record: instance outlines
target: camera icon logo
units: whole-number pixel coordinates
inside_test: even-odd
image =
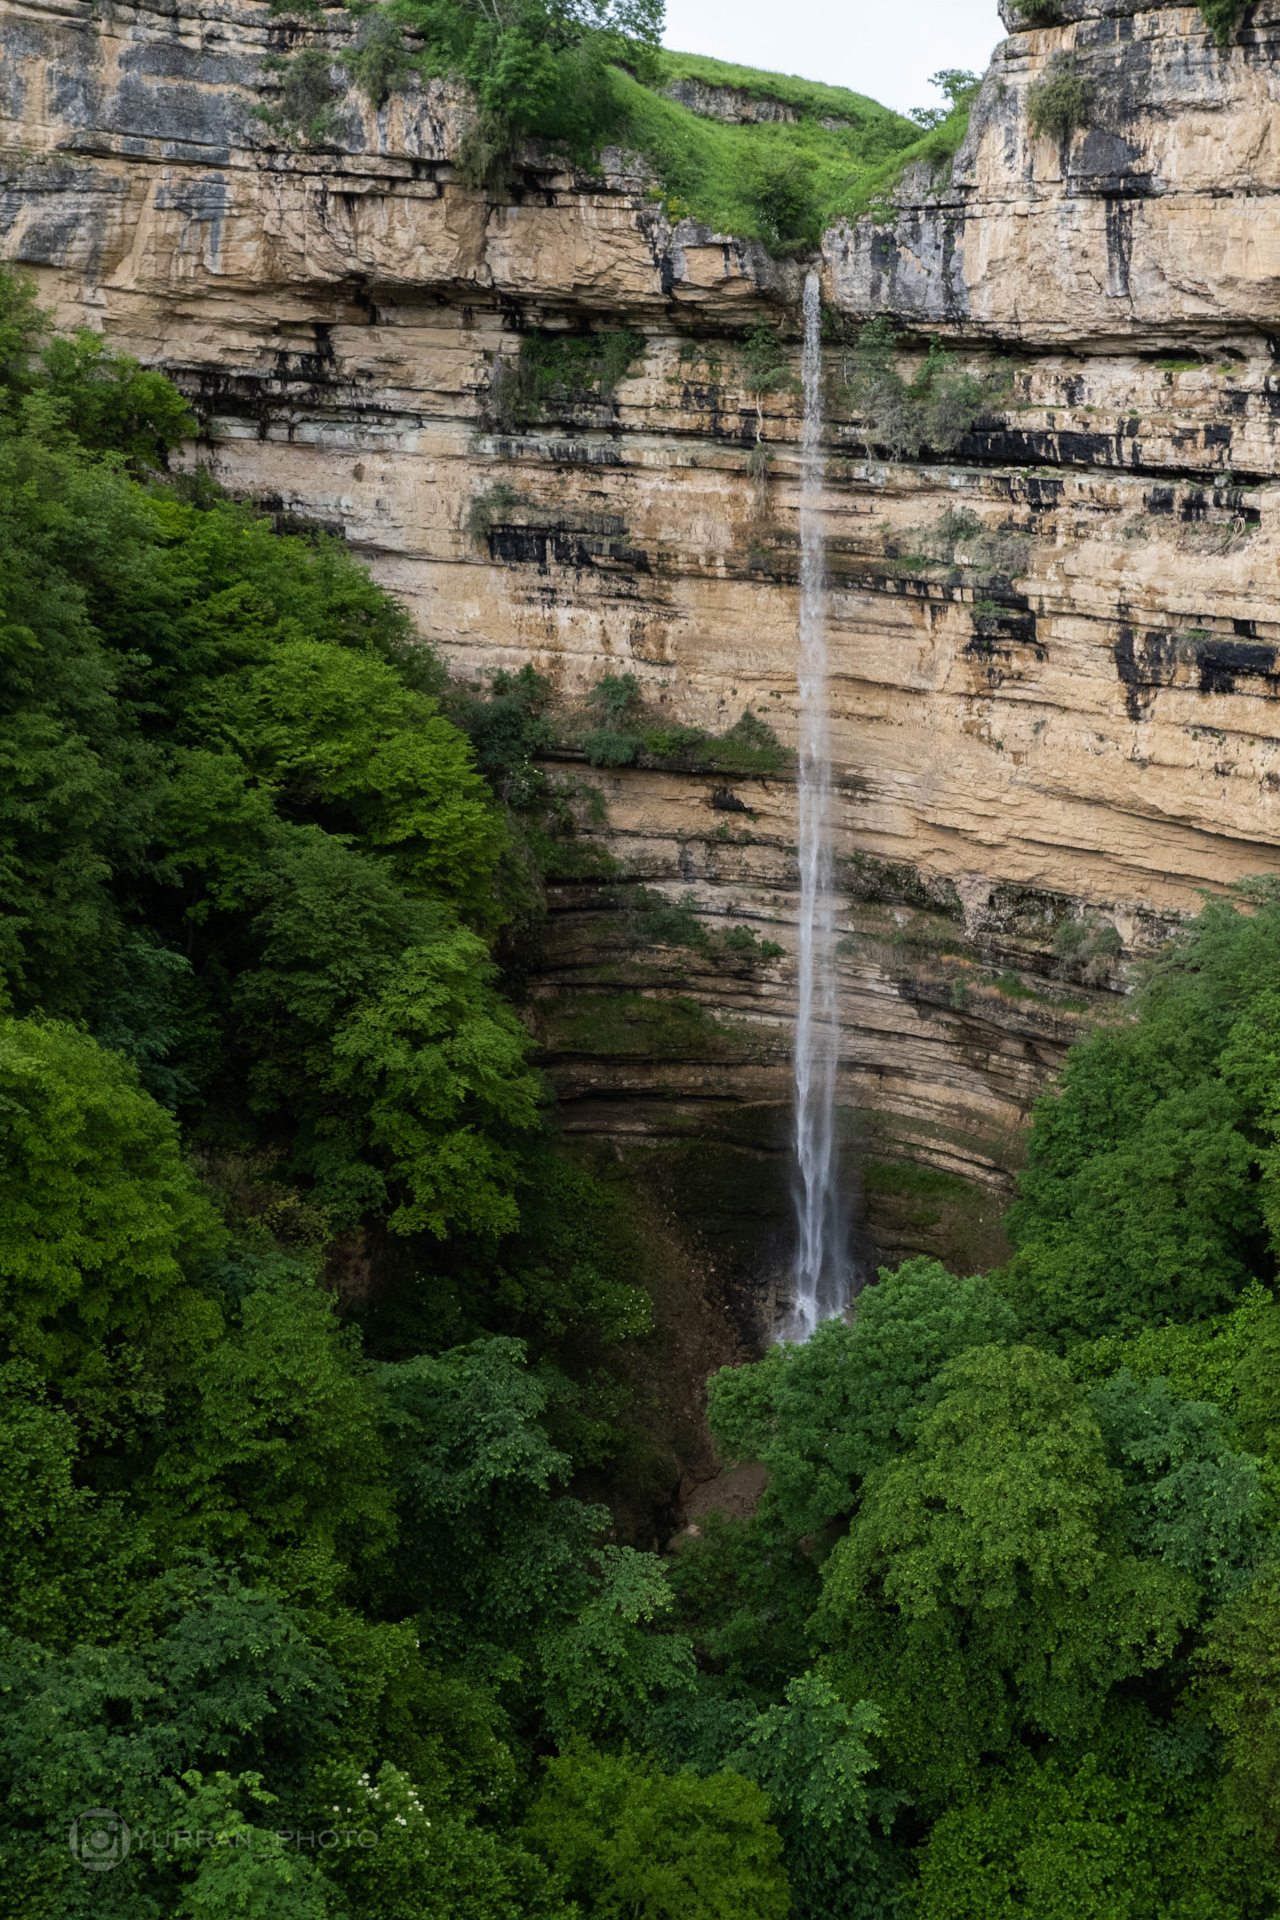
[[[133,1837],[126,1822],[113,1809],[91,1808],[78,1813],[69,1830],[69,1846],[73,1857],[86,1870],[104,1872],[117,1866],[127,1857]]]

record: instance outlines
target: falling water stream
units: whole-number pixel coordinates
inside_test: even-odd
[[[847,1303],[848,1281],[838,1189],[838,1157],[834,1120],[838,1034],[833,923],[829,719],[824,597],[824,562],[820,498],[823,481],[820,287],[816,273],[805,280],[802,374],[804,394],[800,511],[801,563],[799,623],[800,726],[798,779],[800,900],[798,1008],[794,1065],[796,1188],[799,1238],[793,1307],[787,1331],[790,1338],[805,1340],[820,1321],[841,1312]]]

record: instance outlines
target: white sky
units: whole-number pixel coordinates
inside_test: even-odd
[[[927,85],[930,74],[948,66],[982,72],[994,46],[1005,34],[992,0],[820,0],[667,0],[666,46],[851,88],[900,111],[940,104],[941,97]]]

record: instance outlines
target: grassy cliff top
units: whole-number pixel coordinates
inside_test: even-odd
[[[658,72],[644,84],[622,69],[613,70],[618,139],[649,157],[657,172],[669,217],[693,217],[717,231],[757,239],[777,255],[805,255],[819,247],[822,230],[845,215],[855,215],[885,198],[905,163],[923,157],[940,166],[959,146],[967,121],[967,110],[955,112],[944,125],[924,133],[918,124],[853,91],[691,55],[663,52]],[[732,124],[698,114],[666,97],[663,90],[681,77],[782,100],[800,111],[799,121]]]
[[[914,139],[918,132],[913,123],[873,99],[846,88],[808,80],[801,77],[725,62],[707,56],[664,50],[658,56],[661,74],[660,87],[687,78],[710,86],[736,89],[752,99],[770,98],[785,103],[807,118],[840,118],[854,123],[885,122],[905,131],[903,139]]]

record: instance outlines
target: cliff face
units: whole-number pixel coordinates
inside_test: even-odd
[[[1128,960],[1150,950],[1208,889],[1277,864],[1280,780],[1276,340],[1280,337],[1280,154],[1273,100],[1280,6],[1257,5],[1230,49],[1216,49],[1196,10],[1064,0],[1056,26],[1013,32],[992,60],[964,147],[943,179],[907,175],[889,208],[826,235],[821,270],[830,323],[827,522],[842,925],[842,1115],[867,1251],[938,1250],[960,1264],[992,1258],[1030,1101],[1078,1032],[1118,1005]],[[5,5],[3,249],[37,271],[47,300],[178,378],[202,413],[201,459],[230,487],[343,531],[461,674],[533,661],[571,702],[605,672],[635,672],[653,714],[719,731],[749,708],[794,737],[799,402],[744,392],[742,330],[764,316],[795,332],[802,267],[662,213],[633,157],[610,152],[599,180],[558,171],[533,151],[501,205],[463,187],[452,164],[468,115],[439,84],[395,96],[379,113],[347,94],[329,151],[288,151],[253,109],[274,96],[262,61],[300,38],[341,50],[347,28],[286,26],[258,4]],[[761,965],[728,952],[638,942],[613,884],[557,883],[529,1002],[567,1127],[649,1180],[757,1316],[785,1277],[795,815],[792,783],[646,765],[589,771],[567,755],[549,766],[556,781],[600,790],[608,818],[592,828],[631,877],[695,903],[709,925],[752,924],[789,951]],[[840,375],[857,321],[879,310],[1004,370],[1004,397],[944,462],[867,460]],[[514,429],[498,400],[502,372],[530,328],[631,327],[645,343],[611,397]],[[1061,143],[1028,135],[1026,88],[1066,49],[1092,85],[1089,124]],[[772,457],[763,487],[747,471],[760,425]],[[740,102],[687,102],[728,117]]]
[[[1217,48],[1196,8],[1148,8],[1129,0],[1065,0],[1051,10],[1060,25],[1021,32],[1008,0],[1001,4],[1011,36],[997,49],[949,181],[926,183],[892,235],[870,224],[831,238],[829,259],[838,300],[861,310],[881,304],[932,327],[942,322],[1036,345],[1100,350],[1125,344],[1217,347],[1237,333],[1257,339],[1273,323],[1280,291],[1280,215],[1273,201],[1280,162],[1274,115],[1280,12],[1270,4],[1251,7],[1230,48]],[[1025,93],[1055,55],[1072,57],[1091,94],[1087,125],[1061,143],[1030,135]]]

